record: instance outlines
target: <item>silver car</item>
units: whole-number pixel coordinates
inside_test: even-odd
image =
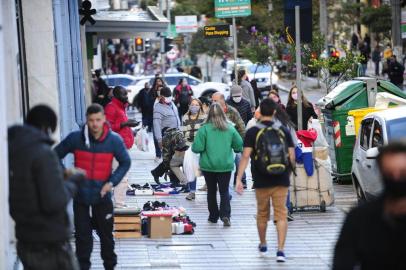
[[[352,168],[352,175],[353,185],[357,195],[359,202],[373,199],[379,195],[383,188],[378,167],[375,159],[379,152],[377,148],[390,142],[406,138],[406,106],[371,113],[365,116],[361,123],[354,149]]]

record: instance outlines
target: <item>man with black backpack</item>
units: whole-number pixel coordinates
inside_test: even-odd
[[[260,122],[255,126],[249,129],[246,134],[244,141],[244,148],[238,171],[236,188],[238,193],[242,195],[243,189],[242,176],[248,164],[249,159],[251,158],[251,168],[257,200],[257,226],[260,242],[258,249],[261,255],[265,255],[267,251],[266,234],[268,220],[270,219],[270,199],[274,209],[274,222],[276,225],[278,239],[277,262],[285,262],[284,248],[287,230],[287,213],[286,202],[289,184],[289,175],[292,168],[291,164],[295,164],[294,145],[290,132],[283,126],[276,127],[272,120],[278,105],[270,99],[264,99],[260,105]]]

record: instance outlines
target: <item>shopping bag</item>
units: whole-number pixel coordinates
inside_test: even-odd
[[[137,147],[137,149],[141,151],[148,152],[149,150],[149,146],[148,148],[149,141],[148,137],[147,128],[145,127],[143,128],[142,128],[138,131],[136,136],[135,139],[135,143]]]
[[[183,171],[185,175],[188,182],[193,182],[197,177],[201,176],[200,166],[199,165],[199,155],[192,152],[191,148],[189,148],[185,153],[183,164]]]

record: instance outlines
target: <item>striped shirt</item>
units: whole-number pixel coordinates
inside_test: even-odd
[[[199,113],[197,118],[195,119],[191,119],[189,115],[190,114],[185,114],[182,119],[182,130],[184,134],[184,136],[186,140],[187,145],[191,146],[194,140],[196,134],[198,130],[201,126],[206,120],[207,119],[207,115],[203,113]]]

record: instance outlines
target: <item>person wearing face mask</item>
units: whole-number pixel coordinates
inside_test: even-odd
[[[244,99],[242,95],[243,91],[241,87],[237,85],[233,85],[231,88],[230,93],[230,98],[225,102],[229,105],[235,108],[239,113],[246,126],[248,122],[253,116],[253,115],[250,104],[247,100]]]
[[[207,117],[202,108],[202,102],[198,99],[192,99],[189,108],[188,112],[183,116],[182,121],[182,130],[188,146],[190,146],[193,144],[195,136],[197,132],[201,126],[205,121]],[[189,193],[186,198],[188,200],[195,200],[196,184],[196,178],[194,181],[189,183]]]
[[[105,111],[106,119],[109,123],[111,127],[112,131],[118,133],[123,140],[127,149],[131,149],[134,143],[134,136],[131,127],[134,127],[138,125],[138,122],[132,119],[128,119],[126,112],[126,108],[129,104],[128,97],[128,92],[124,87],[120,86],[116,86],[113,90],[113,98],[111,102],[105,107]],[[114,190],[114,195],[115,207],[118,208],[126,207],[125,201],[127,188],[128,184],[128,176],[126,175]],[[118,162],[114,159],[113,165],[113,169],[118,168]]]
[[[243,91],[242,95],[250,104],[252,112],[255,112],[256,107],[256,103],[254,91],[250,83],[247,79],[248,79],[248,76],[245,70],[239,70],[238,75],[238,85],[241,86],[241,87]]]
[[[179,129],[181,125],[178,115],[178,111],[176,106],[172,101],[172,95],[171,90],[167,87],[162,87],[160,93],[159,102],[154,105],[153,114],[153,131],[160,149],[162,152],[162,141],[164,130],[171,128]],[[158,183],[159,181],[159,177],[165,173],[166,169],[163,165],[163,161],[157,168],[151,171],[152,175],[154,176],[154,180]]]
[[[297,112],[297,101],[298,97],[297,92],[297,87],[293,86],[290,91],[289,93],[288,100],[286,108],[286,111],[297,130],[298,125]],[[302,92],[302,116],[303,130],[307,130],[308,122],[311,118],[317,119],[318,117],[315,111],[314,110],[313,106],[306,98]]]
[[[405,141],[393,142],[380,148],[377,160],[380,171],[383,184],[383,190],[380,196],[376,199],[361,205],[350,211],[344,223],[339,237],[335,247],[335,251],[332,270],[362,269],[391,269],[395,270],[406,269],[406,251],[405,247],[406,237],[406,146]]]

